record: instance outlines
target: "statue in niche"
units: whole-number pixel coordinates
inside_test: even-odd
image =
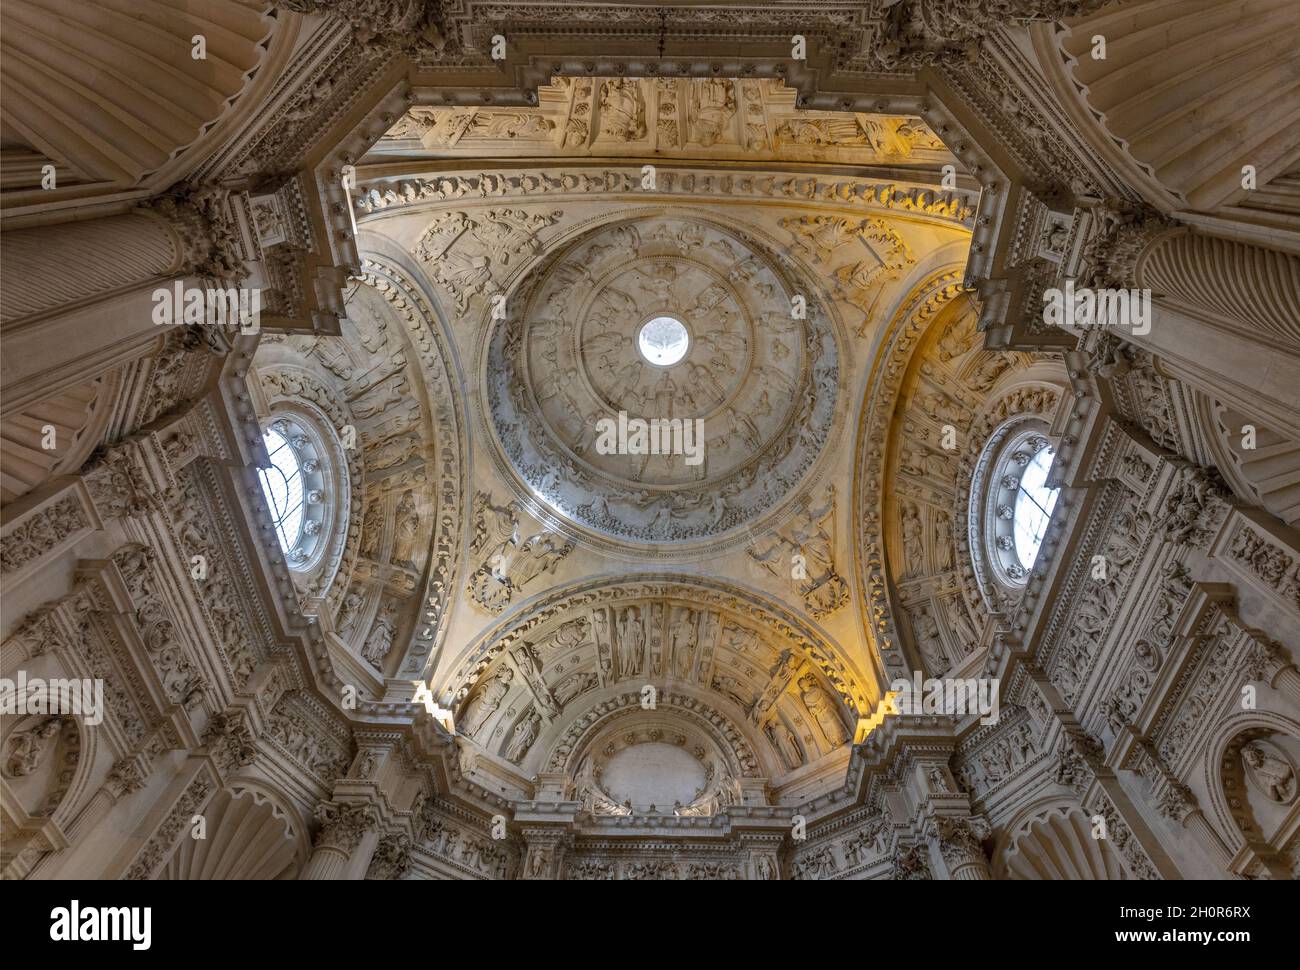
[[[953,632],[957,643],[961,646],[963,654],[969,654],[978,642],[979,634],[972,622],[960,597],[954,595],[943,602],[944,611],[950,628]]]
[[[752,691],[747,691],[744,685],[736,679],[725,675],[719,674],[714,676],[711,685],[712,689],[730,698],[743,709],[747,710],[753,702],[752,697],[748,699],[744,696],[748,693],[752,695]]]
[[[363,596],[356,592],[349,592],[344,597],[343,603],[338,615],[337,626],[337,632],[340,637],[347,638],[352,631],[359,617],[364,601]]]
[[[670,649],[677,677],[684,680],[688,679],[693,668],[697,642],[696,613],[688,608],[680,608],[675,611],[669,635]]]
[[[510,688],[514,675],[513,669],[503,665],[490,680],[477,697],[470,701],[463,715],[464,732],[471,737],[475,735],[489,718],[500,706]]]
[[[596,641],[598,661],[603,676],[607,681],[612,673],[612,653],[610,632],[610,620],[608,612],[602,608],[598,608],[593,611],[591,618],[594,637]]]
[[[775,718],[766,723],[763,731],[787,768],[793,770],[801,766],[803,761],[796,738],[782,722]]]
[[[409,391],[409,385],[405,378],[401,377],[378,385],[365,391],[362,396],[351,402],[350,407],[354,417],[362,420],[379,416],[387,411],[391,406],[402,403]]]
[[[529,866],[529,877],[533,879],[540,879],[544,877],[549,861],[548,853],[544,849],[538,848],[533,850],[533,854]]]
[[[602,90],[600,103],[601,119],[601,133],[622,141],[630,141],[643,138],[646,134],[645,111],[644,102],[638,81],[622,78],[606,80]]]
[[[640,673],[644,659],[646,640],[640,608],[633,606],[624,610],[619,625],[619,674],[621,678],[633,677]]]
[[[820,148],[862,146],[871,143],[855,118],[817,119],[792,118],[781,125],[775,132],[777,148],[789,145]]]
[[[846,731],[835,709],[834,703],[812,674],[806,674],[797,682],[801,692],[800,697],[809,714],[820,727],[832,747],[837,747],[845,743],[847,739]]]
[[[911,616],[916,645],[929,672],[934,676],[941,676],[951,667],[944,653],[937,623],[927,607],[923,607]]]
[[[382,669],[382,663],[392,647],[395,629],[390,615],[385,611],[376,616],[372,629],[362,650],[362,657],[377,669]]]
[[[591,626],[591,620],[586,616],[580,616],[574,619],[566,621],[551,635],[544,641],[542,647],[548,655],[556,655],[569,651],[583,643],[586,639]]]
[[[934,520],[935,534],[935,564],[937,568],[942,569],[951,568],[953,560],[953,539],[949,514],[941,512],[937,514]]]
[[[415,568],[414,560],[419,536],[420,518],[416,508],[414,493],[410,490],[406,490],[396,510],[394,547],[391,561],[395,565],[411,568]]]
[[[560,714],[560,709],[544,679],[542,672],[542,665],[535,646],[526,641],[519,647],[512,649],[511,654],[520,673],[533,692],[537,703],[550,718]]]
[[[360,550],[361,555],[366,558],[372,559],[377,555],[383,531],[383,513],[381,505],[378,499],[373,499],[367,505],[362,524],[362,540]]]
[[[515,728],[511,741],[506,752],[506,757],[509,762],[517,765],[521,762],[536,739],[539,731],[541,718],[535,711],[530,711]]]
[[[911,503],[903,503],[901,523],[904,549],[904,567],[902,571],[903,576],[913,576],[922,572],[924,565],[923,538],[922,532],[923,528],[918,507]]]
[[[1272,801],[1285,805],[1291,803],[1296,795],[1296,777],[1292,765],[1263,742],[1255,741],[1242,747],[1242,760],[1247,776],[1254,786]]]
[[[677,387],[675,382],[670,377],[666,370],[652,389],[654,405],[652,417],[659,418],[671,418],[673,414],[673,407],[676,396]]]
[[[937,356],[941,362],[947,362],[964,355],[972,348],[978,335],[971,324],[970,318],[963,318],[950,326],[939,342]]]
[[[655,602],[650,609],[650,630],[649,635],[650,657],[650,675],[657,677],[663,674],[662,655],[664,604]]]
[[[563,707],[576,697],[598,685],[598,676],[593,672],[579,672],[571,675],[555,687],[554,694],[557,702]]]
[[[721,141],[727,127],[735,116],[736,108],[732,82],[721,78],[711,78],[692,83],[690,125],[694,141],[705,147],[711,147]]]

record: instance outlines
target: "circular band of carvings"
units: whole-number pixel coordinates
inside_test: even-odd
[[[910,356],[929,329],[964,291],[960,267],[937,271],[921,282],[891,319],[889,331],[882,338],[881,348],[864,394],[858,425],[853,521],[861,523],[860,540],[854,543],[856,571],[868,638],[874,642],[886,668],[893,674],[904,672],[905,666],[886,577],[886,554],[883,537],[886,450],[885,446]]]
[[[696,543],[737,530],[790,499],[815,465],[823,445],[842,416],[838,412],[840,367],[836,322],[821,308],[831,306],[777,247],[751,227],[662,207],[585,222],[549,243],[555,255],[531,268],[510,294],[510,305],[523,308],[491,331],[483,355],[492,437],[519,494],[535,504],[538,496],[570,529],[619,547],[645,543]],[[704,459],[694,468],[674,455],[675,469],[660,481],[617,475],[611,469],[632,461],[626,454],[597,459],[596,430],[599,418],[615,418],[621,409],[631,418],[681,418],[704,421]],[[692,351],[680,365],[662,369],[636,360],[634,331],[651,307],[683,319],[693,332]],[[696,305],[684,308],[676,282],[694,278]],[[625,300],[629,277],[652,298],[645,306]],[[700,262],[703,250],[722,252],[732,261],[724,267]],[[807,299],[807,319],[791,317],[793,295]],[[570,311],[565,300],[581,285],[590,288]],[[619,300],[638,313],[623,320],[616,311]],[[765,385],[782,384],[790,390],[768,398]],[[719,315],[726,318],[722,329],[706,330]],[[729,452],[740,458],[734,462],[716,457]],[[616,267],[599,263],[609,258],[621,260]],[[598,378],[594,364],[610,371]],[[734,319],[739,333],[726,329]]]
[[[573,717],[566,731],[553,742],[545,759],[546,771],[572,775],[580,758],[599,740],[603,738],[613,722],[647,713],[641,706],[642,698],[638,691],[628,691],[595,703],[586,711]],[[759,762],[749,741],[735,723],[735,719],[723,714],[706,702],[679,691],[664,691],[656,697],[656,710],[669,710],[675,716],[684,718],[710,738],[719,751],[727,756],[729,770],[741,777],[757,777],[760,773]]]
[[[509,648],[533,639],[551,622],[572,616],[587,608],[649,598],[676,598],[688,601],[697,609],[711,608],[733,613],[762,629],[800,658],[809,661],[824,675],[843,704],[855,718],[864,716],[871,706],[856,666],[829,638],[783,607],[728,584],[701,577],[658,573],[627,582],[607,577],[589,580],[557,590],[531,605],[526,612],[513,614],[486,630],[470,645],[454,674],[447,680],[439,702],[450,708],[469,695],[497,660],[505,656]]]
[[[466,435],[465,409],[458,392],[459,381],[454,378],[454,359],[430,299],[413,283],[414,275],[396,262],[368,248],[362,264],[361,282],[375,289],[399,319],[405,335],[413,348],[430,402],[435,446],[436,504],[437,512],[436,527],[431,530],[430,564],[420,620],[415,626],[400,669],[403,674],[419,675],[434,654],[446,628],[445,617],[450,591],[455,588],[461,547],[467,486],[468,445]]]

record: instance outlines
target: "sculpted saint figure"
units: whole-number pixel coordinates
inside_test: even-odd
[[[602,133],[626,141],[643,138],[646,132],[644,104],[637,81],[621,78],[615,78],[604,82],[600,105]]]
[[[645,633],[641,619],[639,607],[632,606],[625,610],[619,625],[619,677],[635,676],[640,672],[644,657],[645,645]]]
[[[691,120],[695,140],[705,147],[713,146],[721,139],[727,126],[735,115],[735,100],[731,82],[721,78],[712,78],[697,82],[692,87],[693,116]]]
[[[818,684],[814,676],[808,673],[798,681],[802,700],[809,713],[819,726],[832,746],[839,746],[847,740],[845,729],[834,707],[832,700]]]
[[[782,759],[787,768],[792,770],[802,765],[802,757],[793,734],[780,722],[773,720],[767,723],[764,729],[769,740]]]
[[[378,669],[391,649],[394,633],[394,626],[390,618],[385,614],[381,614],[376,617],[370,634],[362,651],[362,656]]]
[[[531,712],[516,727],[511,741],[506,753],[507,760],[516,765],[520,763],[537,737],[540,724],[540,716],[535,712]]]
[[[670,642],[676,675],[682,679],[688,678],[693,668],[697,638],[696,631],[696,614],[688,609],[679,609],[673,622],[670,635]]]
[[[417,511],[413,491],[406,490],[397,508],[395,522],[395,540],[392,558],[393,564],[414,569],[414,557],[419,536],[420,519]]]
[[[474,736],[486,721],[499,707],[509,690],[514,674],[509,667],[503,666],[493,677],[478,696],[470,702],[464,717],[465,733]]]

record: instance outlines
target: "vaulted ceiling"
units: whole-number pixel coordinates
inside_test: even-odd
[[[869,629],[856,567],[854,420],[889,321],[918,291],[963,272],[974,215],[971,181],[919,118],[806,111],[777,80],[559,78],[541,90],[537,107],[412,106],[358,163],[360,248],[426,298],[449,338],[445,359],[462,397],[473,501],[469,561],[447,588],[446,623],[424,671],[477,756],[463,766],[484,787],[522,798],[537,773],[566,777],[556,797],[578,797],[609,815],[648,807],[601,776],[619,776],[605,733],[680,748],[708,779],[680,808],[709,815],[722,804],[796,801],[842,785],[849,744],[878,703],[882,659]],[[376,281],[364,276],[347,303],[348,361],[326,364],[367,444],[364,532],[396,533],[404,494],[425,490],[441,457],[429,413],[403,409],[420,382],[391,303],[367,294]],[[411,608],[399,577],[422,566],[363,536],[357,549],[345,638],[373,628],[374,617]],[[686,421],[699,443],[698,455],[612,453],[598,441],[601,420],[618,418]],[[684,357],[659,367],[637,342],[643,326],[656,317],[679,321],[686,336]],[[395,653],[375,665],[388,676],[400,659]],[[415,506],[431,518],[438,502],[421,498]]]

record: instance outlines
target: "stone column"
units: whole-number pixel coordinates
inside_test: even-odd
[[[1280,692],[1295,704],[1300,706],[1300,672],[1289,660],[1281,647],[1258,632],[1243,627],[1253,640],[1252,648],[1246,659],[1245,680],[1250,681],[1261,681]]]
[[[927,829],[927,838],[937,851],[932,853],[932,858],[937,854],[943,873],[941,877],[953,880],[991,880],[991,875],[988,860],[980,843],[989,835],[988,823],[978,817],[938,816],[932,820]]]
[[[1238,326],[1242,334],[1259,341],[1279,344],[1292,353],[1300,353],[1300,258],[1291,253],[1189,231],[1158,234],[1139,255],[1134,274],[1137,286],[1151,289],[1158,298],[1172,306]]]
[[[174,276],[194,276],[216,279],[240,279],[244,273],[238,238],[225,213],[226,193],[210,189],[187,189],[154,199],[131,212],[114,216],[11,230],[5,233],[5,259],[0,270],[0,323],[6,324],[42,316]]]
[[[1294,435],[1295,388],[1291,376],[1300,357],[1300,255],[1206,234],[1179,223],[1148,206],[1114,203],[1078,212],[1076,219],[1090,239],[1076,266],[1066,268],[1065,275],[1076,271],[1079,285],[1099,289],[1135,289],[1151,291],[1155,313],[1148,333],[1118,331],[1124,338],[1161,357],[1174,375],[1193,384],[1214,398],[1263,417],[1274,430]]]
[[[374,831],[375,821],[373,809],[367,804],[324,802],[316,808],[315,817],[322,826],[314,841],[315,850],[300,876],[302,880],[340,880],[348,878],[354,855],[359,859],[364,854],[366,867],[378,841],[377,835],[372,839],[367,852],[358,852],[366,835]]]
[[[1192,834],[1196,840],[1225,872],[1229,871],[1232,855],[1228,847],[1209,823],[1200,809],[1192,792],[1184,786],[1175,782],[1168,782],[1157,796],[1156,806],[1161,815]]]

